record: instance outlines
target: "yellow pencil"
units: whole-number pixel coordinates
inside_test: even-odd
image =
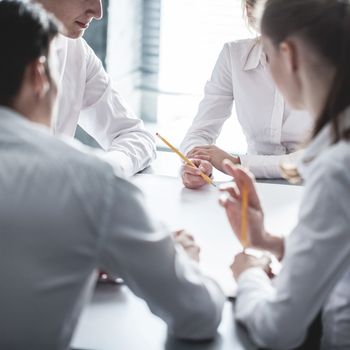
[[[248,185],[244,182],[242,193],[242,197],[241,218],[241,240],[244,250],[247,248],[249,242],[248,241],[248,190]]]
[[[175,153],[186,163],[190,165],[195,168],[197,168],[195,164],[189,159],[186,157],[177,149],[165,139],[158,133],[155,134]],[[209,177],[204,173],[201,171],[200,175],[207,183],[213,185],[215,188],[216,186],[210,177]]]

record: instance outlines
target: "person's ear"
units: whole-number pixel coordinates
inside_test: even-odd
[[[288,41],[284,41],[280,43],[279,47],[280,55],[282,56],[283,60],[284,63],[288,73],[295,73],[298,69],[298,60],[297,49],[293,42],[289,40]]]
[[[39,57],[41,58],[35,60],[31,63],[29,67],[30,71],[31,83],[33,87],[33,90],[35,94],[40,100],[44,98],[49,90],[50,88],[50,83],[47,74],[45,66],[46,62],[46,58],[44,57]]]

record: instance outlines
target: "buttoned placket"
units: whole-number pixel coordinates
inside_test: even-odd
[[[64,73],[64,68],[66,64],[67,57],[66,42],[64,39],[62,42],[62,38],[59,36],[57,39],[56,45],[55,49],[59,65],[59,85],[62,86]],[[57,130],[59,129],[58,120],[58,118],[56,117],[52,124],[52,130],[54,134],[57,134]],[[62,91],[58,92],[62,94]]]

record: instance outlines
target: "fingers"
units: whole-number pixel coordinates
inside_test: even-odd
[[[207,151],[213,148],[215,146],[211,145],[202,145],[204,146],[200,146],[194,147],[189,153],[188,151],[187,157],[191,157],[195,154],[203,151]]]
[[[182,178],[184,186],[187,188],[192,189],[197,189],[207,184],[207,182],[200,176],[195,176],[187,174],[184,174]]]
[[[224,193],[228,193],[231,197],[237,200],[239,199],[239,190],[236,184],[232,183],[228,185],[224,185],[223,187],[220,187],[220,191]]]
[[[260,201],[256,191],[255,184],[255,180],[253,175],[246,169],[240,166],[234,165],[230,160],[224,160],[223,165],[225,172],[233,177],[236,183],[240,193],[242,193],[244,186],[248,186],[248,194],[249,202],[250,206],[257,210],[261,210]]]
[[[192,165],[186,164],[184,165],[182,171],[182,177],[184,185],[188,188],[192,189],[196,189],[201,187],[207,184],[207,183],[201,176],[202,172],[208,176],[211,176],[212,170],[212,165],[208,162],[204,160],[198,159],[191,159],[191,160],[196,167],[190,166]]]
[[[194,158],[207,161],[210,162],[211,162],[211,157],[209,155],[203,154],[196,154],[192,157]]]
[[[234,212],[235,211],[240,212],[240,210],[241,204],[234,198],[228,195],[224,194],[220,197],[219,201],[220,205],[226,209],[226,211],[230,212],[230,214]]]
[[[186,173],[193,175],[200,175],[201,171],[202,172],[209,176],[212,172],[212,166],[208,161],[200,159],[190,159],[191,161],[195,166],[195,167],[189,164],[184,164],[183,168],[183,172]]]
[[[211,155],[207,153],[200,151],[202,152],[196,152],[191,155],[191,159],[192,158],[200,160],[204,160],[210,163],[212,163],[213,160]]]
[[[271,273],[271,268],[270,266],[272,262],[271,258],[269,256],[265,255],[259,258],[249,254],[244,253],[246,252],[241,252],[235,256],[234,260],[230,267],[232,271],[233,270],[236,270],[238,265],[239,266],[246,268],[244,269],[251,267],[259,267],[263,269],[267,274]]]
[[[195,163],[194,163],[197,167],[195,167],[192,166],[188,164],[185,164],[183,167],[183,173],[195,176],[200,176],[202,170],[200,169],[199,169],[197,164]]]
[[[185,231],[183,230],[179,230],[181,231],[176,231],[174,234],[175,242],[181,245],[189,256],[189,257],[198,262],[200,253],[200,248],[196,243],[193,236],[189,234]]]
[[[187,233],[183,230],[179,231],[176,231],[174,235],[175,241],[185,247],[189,247],[195,245],[194,238],[193,236]]]
[[[209,161],[212,162],[212,158],[218,148],[214,145],[205,145],[203,146],[199,146],[192,149],[187,155],[187,157],[196,158],[204,158],[204,159]]]
[[[200,260],[200,249],[197,245],[186,248],[185,249],[190,257],[191,258],[197,262],[201,261]]]

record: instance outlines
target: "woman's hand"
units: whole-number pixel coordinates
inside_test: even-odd
[[[227,195],[220,199],[220,204],[225,208],[227,216],[233,230],[238,238],[241,240],[242,198],[243,187],[247,185],[248,193],[248,211],[247,215],[248,221],[248,246],[257,249],[269,251],[275,255],[280,261],[283,257],[284,253],[284,240],[283,238],[271,235],[265,231],[264,224],[264,216],[260,201],[255,188],[255,181],[253,175],[241,167],[233,164],[229,160],[225,160],[223,166],[225,168],[225,172],[233,177],[235,181],[235,183],[221,190],[227,194]]]
[[[270,264],[271,264],[271,260],[269,257],[265,256],[258,258],[255,257],[244,253],[239,253],[241,254],[236,255],[233,263],[230,268],[231,268],[233,274],[236,281],[237,281],[240,275],[245,271],[250,268],[256,267],[260,268],[265,271],[268,276],[271,277],[272,275]]]
[[[187,155],[187,157],[192,158],[205,160],[211,163],[213,167],[214,167],[220,171],[225,172],[223,165],[223,161],[228,158],[232,163],[236,164],[240,164],[240,160],[238,156],[233,156],[214,145],[207,145],[205,146],[199,146],[192,149]]]
[[[197,189],[208,183],[201,177],[200,173],[202,172],[211,178],[213,167],[208,161],[199,159],[190,159],[196,166],[196,168],[190,165],[185,164],[182,169],[182,176],[183,184],[188,188],[193,189]]]
[[[196,261],[199,262],[200,258],[199,259],[200,252],[200,248],[196,243],[193,236],[189,234],[185,231],[183,230],[179,230],[174,233],[174,238],[175,242],[179,244],[183,247],[187,254],[191,259]]]
[[[223,166],[226,172],[234,178],[235,183],[220,190],[228,194],[220,199],[220,204],[225,208],[228,219],[233,230],[239,239],[241,240],[241,220],[242,216],[241,212],[242,208],[242,197],[243,187],[247,185],[248,193],[248,211],[247,215],[248,221],[248,245],[253,248],[262,249],[265,247],[264,241],[266,237],[264,226],[264,216],[260,201],[255,188],[254,177],[247,171],[240,167],[235,166],[232,162],[225,160]]]

